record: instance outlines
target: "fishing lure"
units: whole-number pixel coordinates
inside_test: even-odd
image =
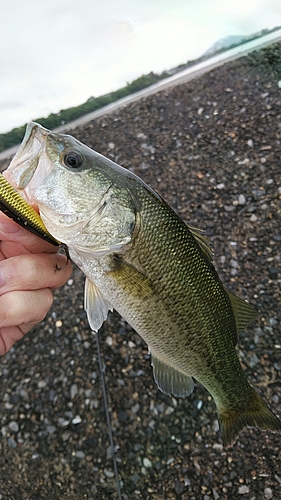
[[[38,213],[26,202],[6,179],[0,173],[0,210],[17,223],[46,241],[54,245],[59,246],[60,242],[53,237],[48,231]]]

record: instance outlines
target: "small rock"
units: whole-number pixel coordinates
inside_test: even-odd
[[[252,369],[259,361],[259,358],[255,355],[257,354],[253,354],[250,359],[249,364]]]
[[[245,494],[249,493],[249,487],[247,485],[243,485],[239,487],[238,492],[240,494]]]
[[[266,487],[264,490],[265,499],[267,500],[271,500],[273,497],[273,493],[271,488],[270,487]]]
[[[145,457],[143,460],[143,464],[145,468],[149,468],[152,467],[153,464],[152,463],[149,459]]]
[[[268,268],[269,274],[271,279],[276,279],[278,278],[279,270],[278,268],[274,267],[270,267]]]
[[[68,440],[71,435],[71,432],[70,431],[67,431],[63,432],[61,436],[62,436],[62,439],[64,442]]]
[[[17,446],[17,445],[16,441],[12,438],[9,437],[7,441],[8,445],[12,448],[16,448]]]
[[[48,433],[48,434],[52,434],[56,431],[56,427],[52,425],[48,425],[46,428],[46,429]]]
[[[58,425],[61,427],[65,427],[69,424],[69,420],[67,420],[61,417],[59,417],[58,420]]]
[[[273,240],[279,242],[281,241],[281,235],[279,234],[275,235],[273,235]]]
[[[140,407],[139,403],[136,403],[131,409],[133,413],[137,413],[139,411]]]
[[[38,385],[37,383],[39,389],[42,389],[46,387],[47,386],[47,382],[44,380],[38,381]]]
[[[104,469],[104,474],[107,476],[105,477],[112,478],[114,477],[114,472],[107,469]]]
[[[78,388],[77,384],[72,384],[70,390],[70,395],[71,399],[74,399],[78,392]]]
[[[224,208],[226,212],[230,212],[234,210],[235,208],[234,206],[226,205],[224,205]]]
[[[175,486],[175,490],[177,495],[182,495],[183,491],[184,493],[185,487],[184,483],[180,481],[176,481]]]
[[[19,426],[17,422],[15,421],[10,421],[8,425],[8,426],[10,430],[10,431],[15,433],[19,431]]]
[[[7,430],[6,426],[3,426],[1,429],[1,433],[4,438],[7,434]]]
[[[238,198],[238,204],[241,205],[245,205],[246,203],[246,199],[244,195],[242,194],[240,194]]]
[[[263,190],[255,189],[252,190],[252,195],[254,199],[258,201],[261,197],[265,194]]]
[[[72,424],[76,425],[82,422],[82,418],[78,415],[76,415],[72,420]]]
[[[216,488],[212,488],[212,491],[214,500],[218,500],[220,497],[220,496],[216,490],[214,489]]]

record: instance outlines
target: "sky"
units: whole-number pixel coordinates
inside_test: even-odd
[[[281,24],[280,0],[81,0],[0,0],[0,133],[6,132],[29,121],[82,103],[92,96],[96,97],[118,89],[142,75],[152,71],[159,73],[201,56],[218,40],[230,35],[248,35],[265,28],[272,28]]]

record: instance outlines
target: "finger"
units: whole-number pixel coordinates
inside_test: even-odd
[[[21,339],[24,335],[23,331],[18,327],[16,326],[14,327],[6,327],[0,328],[0,356],[5,355],[17,341]]]
[[[51,244],[45,241],[13,221],[2,212],[0,212],[0,240],[5,241],[12,241],[20,244],[24,246],[33,253],[38,252],[57,252],[57,246]]]
[[[33,322],[28,324],[19,326],[10,327],[6,327],[0,328],[0,356],[5,355],[18,340],[19,340],[37,324]]]
[[[0,260],[9,259],[10,257],[14,257],[23,254],[29,254],[33,253],[29,251],[26,247],[21,244],[9,241],[2,241],[1,244],[1,251]]]
[[[30,290],[34,290],[46,288],[54,289],[63,285],[70,277],[72,270],[71,264],[63,254],[40,253],[42,254],[35,254],[21,255],[0,261],[0,295],[13,291]]]
[[[15,291],[5,294],[0,297],[0,323],[1,327],[9,327],[32,323],[40,322],[45,316],[52,304],[53,300],[53,295],[50,289],[40,289],[42,290],[30,291]]]
[[[29,323],[23,324],[19,326],[4,327],[0,328],[0,356],[6,354],[17,341],[19,340],[35,326],[41,321],[35,321]],[[46,315],[45,313],[41,320],[42,321]]]

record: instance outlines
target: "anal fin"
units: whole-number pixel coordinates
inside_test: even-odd
[[[151,353],[151,360],[153,368],[153,372],[156,383],[159,389],[163,392],[168,395],[173,395],[177,397],[185,397],[190,395],[193,391],[194,387],[194,383],[192,377],[181,372],[165,362],[158,356],[154,353]]]

